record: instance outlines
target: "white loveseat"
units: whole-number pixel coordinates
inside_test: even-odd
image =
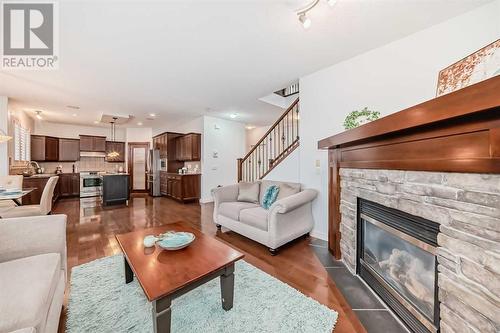
[[[31,332],[42,333],[57,333],[59,320],[63,302],[66,278],[66,215],[51,215],[44,216],[0,219],[0,332],[4,333],[8,332],[23,333]]]
[[[242,235],[267,246],[273,256],[279,247],[310,232],[314,224],[311,205],[317,195],[317,191],[312,189],[301,190],[301,185],[297,183],[270,181],[264,180],[260,182],[259,197],[259,202],[248,202],[238,201],[239,185],[237,184],[217,188],[212,190],[214,201],[213,219],[219,229],[223,226]],[[260,206],[266,189],[272,185],[294,189],[294,194],[283,196],[278,195],[278,200],[267,210]]]

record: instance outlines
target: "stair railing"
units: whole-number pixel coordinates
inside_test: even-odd
[[[242,181],[251,182],[263,178],[296,148],[299,146],[299,99],[297,98],[291,105],[271,127],[266,133],[244,157],[237,160],[238,174],[238,181]]]

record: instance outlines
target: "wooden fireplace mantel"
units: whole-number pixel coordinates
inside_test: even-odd
[[[318,141],[318,149],[329,149],[329,247],[336,257],[340,259],[340,168],[392,169],[401,170],[477,173],[500,173],[500,75],[457,91],[425,102],[348,131]]]

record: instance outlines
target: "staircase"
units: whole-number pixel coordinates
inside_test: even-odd
[[[291,153],[294,150],[299,146],[299,99],[297,98],[291,105],[249,152],[245,157],[238,159],[237,163],[238,169],[238,181],[252,182],[263,178]]]

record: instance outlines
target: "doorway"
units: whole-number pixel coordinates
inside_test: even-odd
[[[148,190],[147,185],[147,176],[149,144],[148,142],[128,142],[128,171],[130,175],[131,185],[131,190],[137,192],[145,192]]]

